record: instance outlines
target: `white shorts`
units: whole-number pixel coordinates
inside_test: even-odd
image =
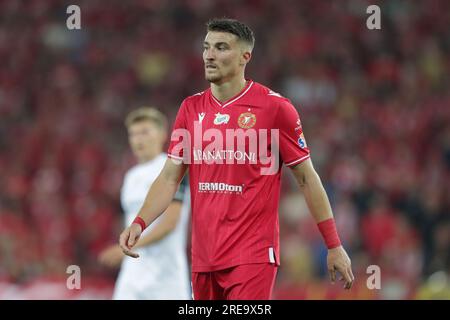
[[[138,283],[135,281],[131,281],[126,277],[119,275],[114,290],[112,298],[114,300],[192,300],[192,292],[189,281],[185,283],[186,281],[173,282],[169,283],[152,283],[148,281],[145,284],[145,279],[143,279]]]

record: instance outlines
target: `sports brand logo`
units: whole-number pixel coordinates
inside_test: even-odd
[[[201,124],[206,114],[205,112],[201,112],[203,113],[199,113],[198,116],[198,120]]]

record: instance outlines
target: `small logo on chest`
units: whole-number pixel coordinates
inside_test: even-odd
[[[201,124],[206,114],[205,112],[201,112],[203,113],[199,113],[198,116],[198,120]]]
[[[238,124],[240,128],[247,129],[252,128],[256,123],[256,116],[253,114],[249,112],[245,112],[240,115],[238,119]]]
[[[228,114],[224,114],[219,113],[215,114],[214,124],[217,125],[223,124],[227,124],[229,122],[230,116]]]

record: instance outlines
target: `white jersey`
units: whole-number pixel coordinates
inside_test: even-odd
[[[154,300],[165,299],[191,299],[191,293],[187,257],[186,253],[187,227],[189,216],[189,190],[186,186],[180,219],[175,229],[161,240],[146,247],[135,249],[140,257],[136,259],[126,256],[123,261],[114,292],[113,299],[150,299]],[[147,163],[136,165],[126,173],[121,191],[121,201],[125,214],[125,227],[132,223],[143,203],[150,187],[161,171],[167,158],[167,154],[163,153]],[[144,231],[141,237],[150,232],[160,222],[161,216]]]

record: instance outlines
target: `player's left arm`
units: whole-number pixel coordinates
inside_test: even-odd
[[[336,269],[341,274],[344,282],[344,288],[350,289],[353,283],[354,279],[351,267],[351,262],[345,250],[341,244],[336,229],[332,211],[329,200],[320,178],[313,166],[311,159],[308,159],[297,165],[290,167],[303,193],[310,212],[315,220],[323,236],[328,248],[327,264],[331,280],[334,283],[336,276]]]

